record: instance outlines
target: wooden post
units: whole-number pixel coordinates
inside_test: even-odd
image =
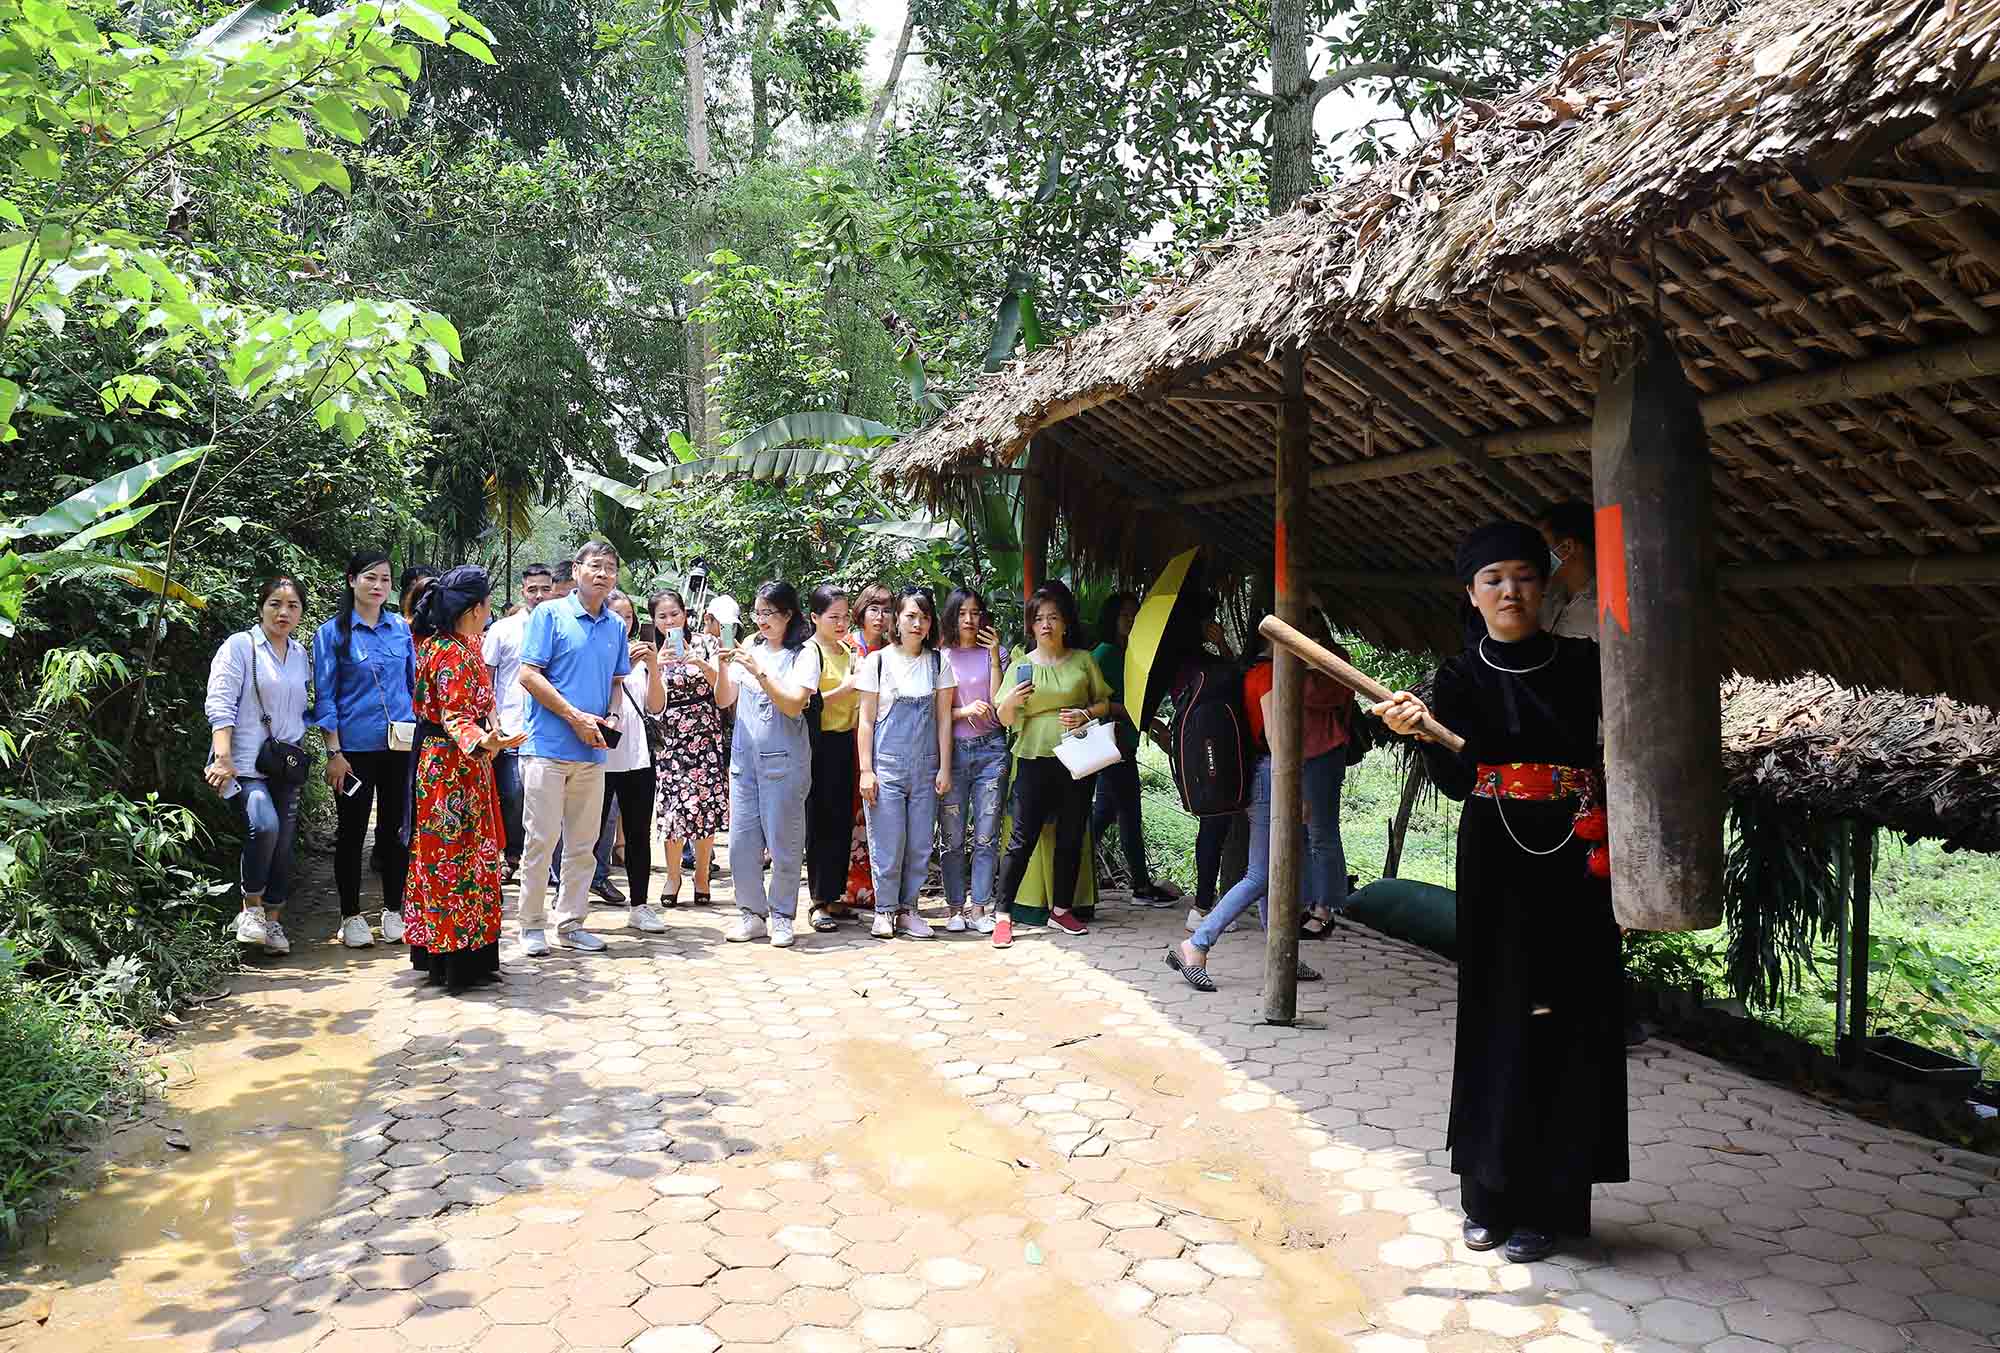
[[[1022,539],[1023,603],[1047,578],[1048,549],[1054,515],[1054,504],[1048,481],[1050,452],[1043,439],[1037,438],[1031,444],[1027,457],[1026,473],[1022,482]]]
[[[1716,615],[1716,569],[1710,462],[1700,407],[1669,339],[1653,322],[1641,319],[1636,349],[1600,385],[1592,433],[1598,604],[1613,910],[1621,925],[1641,930],[1683,931],[1709,928],[1721,921],[1725,790],[1720,747],[1720,641]]]
[[[1303,802],[1302,754],[1304,663],[1283,645],[1274,645],[1273,726],[1266,728],[1272,759],[1268,916],[1264,1014],[1267,1023],[1289,1025],[1295,1021],[1301,889],[1304,874],[1300,830]],[[1294,347],[1282,356],[1283,385],[1276,452],[1274,613],[1288,625],[1301,625],[1306,613],[1307,504],[1312,415],[1306,398],[1303,353]]]
[[[1389,824],[1389,838],[1382,873],[1383,878],[1398,878],[1407,832],[1427,771],[1421,756],[1412,756],[1405,776],[1397,809]]]
[[[1857,822],[1852,825],[1853,885],[1848,959],[1849,965],[1847,1035],[1844,1045],[1838,1050],[1843,1064],[1853,1066],[1860,1060],[1868,1033],[1868,991],[1873,862],[1875,830],[1872,825]]]

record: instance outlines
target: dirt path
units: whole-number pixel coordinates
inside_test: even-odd
[[[1673,1049],[1650,1047],[1633,1063],[1635,1179],[1600,1200],[1598,1239],[1552,1263],[1520,1268],[1462,1248],[1442,1149],[1453,993],[1449,968],[1408,947],[1358,934],[1314,949],[1330,980],[1303,991],[1322,1027],[1282,1030],[1256,1024],[1258,936],[1238,935],[1218,955],[1219,996],[1190,993],[1158,957],[1178,917],[1113,905],[1084,940],[1030,936],[1003,954],[972,937],[880,943],[850,930],[782,951],[720,942],[726,908],[679,909],[664,937],[616,929],[623,912],[596,912],[609,952],[509,962],[503,985],[460,1000],[417,985],[399,950],[348,952],[324,942],[332,914],[296,923],[293,959],[265,962],[188,1025],[181,1081],[156,1119],[119,1135],[109,1176],[0,1282],[0,1347],[71,1352],[104,1348],[633,1350],[708,1353],[724,1347],[1147,1350],[1205,1353],[1535,1346],[1537,1353],[1678,1345],[1741,1353],[1787,1344],[1970,1353],[2000,1332],[2000,1162],[1949,1153],[1836,1114]]]

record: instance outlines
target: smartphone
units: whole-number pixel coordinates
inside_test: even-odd
[[[652,621],[641,622],[638,628],[638,636],[640,641],[653,646],[657,649],[659,645],[659,631]]]
[[[668,650],[672,658],[679,659],[685,656],[686,644],[686,638],[684,629],[677,628],[667,632]]]
[[[1015,676],[1017,683],[1026,683],[1032,685],[1033,681],[1033,664],[1029,662],[1022,662],[1016,669]]]
[[[343,796],[351,798],[360,793],[364,786],[364,782],[350,770],[342,779],[338,787],[338,792]]]
[[[616,726],[602,725],[600,730],[607,748],[616,748],[622,738],[622,730]]]

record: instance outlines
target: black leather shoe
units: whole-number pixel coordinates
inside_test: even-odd
[[[1523,1228],[1515,1230],[1507,1240],[1505,1246],[1505,1256],[1509,1261],[1519,1263],[1532,1263],[1546,1259],[1557,1249],[1555,1237],[1545,1232]]]
[[[1506,1238],[1505,1232],[1468,1220],[1463,1223],[1462,1233],[1464,1242],[1468,1248],[1477,1251],[1488,1251],[1500,1246]]]

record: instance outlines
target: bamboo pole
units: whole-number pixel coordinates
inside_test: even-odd
[[[1304,667],[1297,653],[1281,648],[1274,653],[1272,722],[1266,729],[1271,754],[1270,853],[1264,1016],[1266,1023],[1289,1026],[1296,1020],[1300,898],[1304,875],[1299,826],[1303,807],[1303,715]],[[1303,354],[1295,347],[1282,355],[1283,389],[1276,452],[1274,602],[1277,613],[1289,625],[1303,621],[1306,609],[1304,566],[1307,556],[1307,481],[1311,451],[1311,410],[1306,398]]]
[[[1848,959],[1849,963],[1847,1037],[1840,1051],[1843,1063],[1851,1066],[1858,1062],[1865,1048],[1868,1026],[1869,971],[1874,833],[1872,826],[1857,822],[1852,824],[1853,885]]]
[[[1258,626],[1259,632],[1274,643],[1281,652],[1287,652],[1375,703],[1388,701],[1395,694],[1388,687],[1346,662],[1275,615],[1268,615]],[[1427,714],[1421,726],[1422,732],[1454,753],[1463,752],[1465,744],[1462,737]]]

